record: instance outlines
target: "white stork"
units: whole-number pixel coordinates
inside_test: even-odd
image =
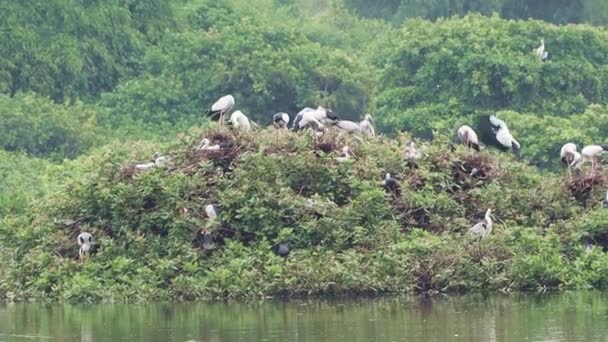
[[[80,246],[79,249],[79,261],[82,262],[87,254],[88,254],[91,248],[92,241],[93,235],[87,232],[82,232],[84,233],[79,234],[77,238],[78,245]]]
[[[541,43],[539,47],[534,50],[534,52],[539,61],[541,61],[541,62],[547,59],[548,57],[548,53],[549,52],[545,51],[545,47],[544,38],[541,38]]]
[[[251,125],[250,120],[240,111],[238,110],[231,114],[229,121],[229,124],[235,129],[243,131],[250,131],[251,129]]]
[[[307,128],[311,128],[317,131],[321,131],[324,130],[326,122],[334,122],[338,119],[333,115],[333,111],[324,108],[320,106],[317,109],[305,108],[301,111],[298,114],[294,120],[294,130],[297,131],[301,129]]]
[[[360,129],[363,134],[363,135],[370,136],[375,136],[375,130],[373,124],[373,119],[371,115],[370,114],[366,114],[363,120],[359,123]]]
[[[219,120],[221,127],[223,124],[224,116],[232,110],[235,104],[235,98],[231,95],[225,95],[216,101],[210,108],[207,113],[207,115],[212,118],[210,119],[215,121]]]
[[[492,209],[487,209],[485,216],[483,221],[481,221],[475,225],[469,230],[469,234],[476,238],[485,239],[492,231],[493,222],[491,216]]]
[[[290,121],[290,118],[288,114],[284,112],[278,112],[280,113],[275,113],[273,116],[273,124],[275,128],[280,129],[287,129],[287,127]]]
[[[462,144],[476,151],[480,151],[478,137],[475,131],[471,127],[467,125],[463,125],[458,129],[457,134]]]
[[[591,169],[591,173],[594,173],[597,166],[597,162],[596,157],[603,153],[603,152],[608,151],[608,145],[588,145],[583,148],[581,152],[583,160],[583,162],[590,162],[592,166]]]

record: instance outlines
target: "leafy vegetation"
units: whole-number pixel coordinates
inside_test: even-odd
[[[29,218],[5,219],[0,241],[6,265],[0,295],[14,299],[41,298],[74,301],[133,301],[175,298],[181,300],[315,294],[487,290],[527,290],[605,286],[608,282],[602,266],[608,258],[602,248],[608,247],[603,221],[608,213],[599,202],[604,196],[601,186],[590,192],[572,193],[567,176],[544,175],[504,154],[487,150],[474,154],[460,147],[455,153],[445,152],[446,139],[419,145],[425,155],[414,168],[406,166],[401,152],[409,137],[402,135],[395,139],[377,138],[362,144],[349,137],[330,135],[317,142],[306,133],[279,133],[270,129],[258,132],[238,134],[205,130],[202,135],[230,146],[219,151],[194,151],[201,136],[194,130],[168,149],[175,158],[167,167],[138,172],[129,165],[150,155],[155,147],[148,144],[118,144],[99,149],[82,161],[82,175],[73,178],[61,192],[55,192]],[[480,241],[472,239],[466,231],[481,218],[487,208],[493,208],[497,219],[491,237]],[[96,240],[92,256],[83,264],[77,263],[76,235],[83,230],[92,232]],[[399,180],[403,194],[399,199],[385,194],[380,182],[387,171]],[[355,159],[341,163],[335,159],[342,145],[352,146]],[[286,243],[292,248],[288,259],[281,258],[272,251],[273,244]],[[210,220],[203,209],[206,204],[217,204],[222,210],[217,220]],[[213,248],[202,242],[205,229],[213,235]],[[478,167],[481,172],[471,177],[471,167]],[[582,242],[595,245],[588,251]]]
[[[586,25],[559,26],[541,21],[603,24],[608,16],[602,1],[587,0],[560,7],[553,1],[542,14],[533,1],[465,1],[385,1],[374,5],[375,12],[367,12],[370,3],[353,0],[260,0],[66,1],[0,3],[0,188],[0,298],[44,298],[74,301],[119,301],[418,291],[517,290],[607,286],[604,269],[608,241],[603,210],[599,204],[604,177],[577,178],[572,182],[562,176],[557,156],[563,142],[601,143],[608,124],[607,29]],[[358,120],[369,111],[385,136],[363,145],[346,138],[326,138],[320,147],[306,135],[286,135],[263,130],[248,135],[210,131],[203,113],[216,98],[229,92],[235,96],[238,108],[263,127],[278,110],[294,114],[304,106],[329,106],[342,118]],[[504,119],[522,145],[521,160],[485,151],[475,157],[461,150],[453,154],[445,152],[459,124],[476,126],[477,116],[490,112]],[[465,231],[482,216],[487,206],[495,209],[498,222],[490,240],[470,242]],[[95,254],[83,265],[76,262],[75,236],[84,229],[95,234]],[[403,144],[413,138],[424,138],[425,157],[415,169],[403,164]],[[149,160],[156,150],[173,155],[175,165],[139,173],[128,165]],[[211,154],[192,151],[202,134],[229,141],[230,148]],[[404,191],[400,201],[387,198],[379,184],[386,171],[398,178]],[[335,151],[345,144],[355,148],[355,160],[338,164]],[[216,202],[223,210],[218,221],[210,224],[202,208]],[[287,260],[276,256],[271,247],[280,242],[289,244],[293,251]],[[531,52],[544,38],[550,59],[542,63]],[[204,250],[201,229],[212,231],[216,249]],[[469,176],[473,167],[482,169],[482,179]],[[583,241],[597,246],[586,251]]]

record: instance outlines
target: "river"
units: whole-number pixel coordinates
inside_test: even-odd
[[[454,296],[424,297],[389,297],[372,299],[273,301],[246,303],[167,303],[132,305],[119,304],[95,305],[0,304],[0,341],[228,341],[495,341],[608,341],[608,294],[594,291],[544,295]]]

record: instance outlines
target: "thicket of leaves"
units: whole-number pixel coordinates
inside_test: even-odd
[[[487,290],[532,290],[548,288],[605,287],[608,283],[603,267],[607,260],[608,235],[602,222],[608,220],[608,212],[600,205],[604,190],[599,186],[582,197],[572,194],[567,177],[542,174],[506,155],[489,150],[473,155],[459,147],[455,153],[446,152],[447,139],[438,139],[432,144],[419,144],[425,155],[416,166],[405,164],[401,151],[410,138],[404,135],[394,139],[378,138],[363,144],[346,137],[327,137],[318,143],[305,133],[299,135],[272,131],[238,134],[203,131],[203,135],[230,142],[227,149],[217,152],[194,152],[201,135],[194,129],[166,151],[174,157],[171,165],[142,172],[126,172],[133,163],[149,158],[156,147],[148,144],[122,144],[103,147],[79,163],[84,172],[43,203],[28,217],[5,217],[0,236],[0,257],[4,262],[0,296],[14,299],[45,298],[75,301],[133,301],[159,299],[197,299],[319,294]],[[493,208],[496,218],[493,234],[486,241],[474,241],[465,233],[482,218],[486,208]],[[90,231],[96,236],[92,256],[82,265],[76,261],[77,247],[75,238],[80,231]],[[402,198],[395,199],[385,193],[380,182],[387,171],[397,178],[402,188]],[[353,161],[337,162],[337,151],[346,143],[355,151]],[[215,203],[222,209],[217,221],[209,221],[204,212],[204,205]],[[286,260],[279,257],[270,248],[277,243],[288,243],[292,252]],[[211,231],[216,248],[206,251],[200,235],[203,228]],[[583,241],[596,246],[586,252]],[[470,177],[472,167],[482,172]]]
[[[539,21],[511,21],[477,15],[470,15],[465,17],[442,20],[432,23],[422,20],[413,20],[406,23],[396,38],[387,59],[380,83],[376,104],[385,126],[404,128],[417,134],[428,135],[434,130],[454,129],[459,121],[469,120],[469,124],[475,122],[475,113],[508,110],[532,114],[524,116],[525,120],[541,115],[553,117],[583,113],[590,104],[606,104],[608,73],[604,61],[608,53],[607,35],[606,30],[583,26],[556,27]],[[550,59],[541,63],[532,52],[540,43],[540,37],[544,37]],[[554,128],[559,127],[548,120],[548,124]],[[573,117],[570,122],[576,124]]]
[[[132,0],[86,1],[71,0],[67,1],[33,1],[1,2],[0,7],[0,88],[0,93],[13,95],[18,92],[33,92],[61,101],[77,98],[89,98],[111,90],[122,79],[137,74],[140,62],[139,58],[147,46],[160,38],[171,17],[171,9],[165,1],[158,0],[148,1]]]
[[[434,20],[438,18],[457,15],[461,16],[471,12],[477,12],[485,15],[500,14],[503,18],[522,19],[532,18],[559,24],[576,23],[590,23],[601,25],[608,23],[608,9],[604,0],[556,0],[546,1],[524,0],[387,0],[372,2],[361,0],[344,0],[348,7],[354,10],[359,14],[365,16],[383,18],[394,23],[402,23],[405,19],[420,17]]]

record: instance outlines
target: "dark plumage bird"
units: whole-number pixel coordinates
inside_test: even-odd
[[[289,255],[290,251],[289,247],[287,244],[283,243],[279,244],[277,244],[272,247],[273,252],[274,252],[281,257],[287,258],[286,257]]]
[[[400,186],[397,180],[391,177],[390,173],[387,173],[384,180],[383,181],[383,186],[386,192],[390,194],[395,198],[400,198],[401,194],[401,191]]]

